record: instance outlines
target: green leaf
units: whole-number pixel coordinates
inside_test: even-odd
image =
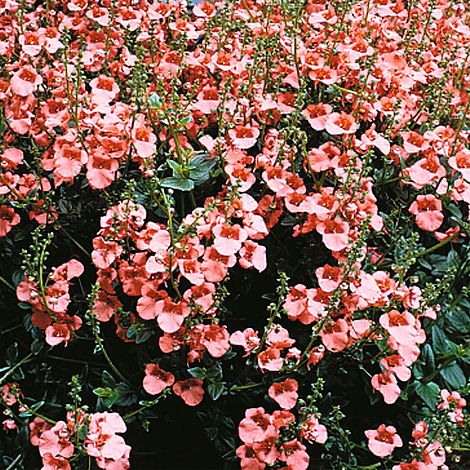
[[[201,379],[205,378],[207,374],[206,370],[200,367],[196,367],[188,369],[188,373],[193,377]]]
[[[104,386],[107,387],[114,387],[116,384],[116,382],[112,375],[107,371],[105,369],[102,373],[101,379]]]
[[[433,350],[429,344],[425,344],[422,349],[421,356],[423,362],[425,367],[426,373],[432,373],[435,369],[435,362]]]
[[[157,109],[161,107],[162,106],[162,102],[160,98],[156,93],[152,93],[149,98],[148,103],[150,108],[153,109]]]
[[[222,394],[225,390],[225,384],[222,382],[212,382],[207,386],[207,390],[210,396],[214,401],[218,399]]]
[[[173,176],[178,177],[180,177],[182,174],[182,166],[175,161],[170,159],[167,159],[167,163],[168,165],[171,169],[173,173]]]
[[[448,386],[455,390],[457,390],[466,385],[466,378],[464,372],[458,364],[454,362],[454,363],[440,371],[440,374]]]
[[[43,350],[44,346],[44,342],[42,339],[38,338],[37,338],[33,340],[33,341],[30,348],[32,353],[35,355],[37,355]]]
[[[470,332],[470,316],[464,311],[460,309],[457,309],[452,311],[448,312],[445,318],[446,320],[457,333],[461,333],[465,334]]]
[[[415,390],[417,394],[426,404],[430,409],[434,409],[439,399],[439,393],[440,389],[439,385],[433,382],[426,383],[417,383]]]
[[[194,187],[194,182],[190,179],[186,179],[174,177],[167,177],[160,181],[161,186],[177,190],[184,191],[191,191]]]
[[[44,404],[45,402],[43,401],[41,401],[36,403],[30,407],[32,411],[36,411],[40,409]]]
[[[432,341],[434,350],[439,354],[443,354],[449,351],[450,349],[448,342],[448,339],[444,332],[436,324],[432,329]]]

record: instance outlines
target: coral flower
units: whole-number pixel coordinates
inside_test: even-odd
[[[43,82],[42,78],[35,69],[30,66],[26,65],[16,72],[12,77],[10,83],[11,90],[17,95],[25,97],[34,93],[37,89]]]
[[[442,202],[434,196],[430,194],[431,195],[418,195],[416,199],[409,208],[410,213],[414,214],[417,226],[423,230],[431,232],[435,231],[442,225],[444,218],[442,211]]]
[[[175,378],[173,374],[164,370],[157,364],[147,364],[145,370],[145,376],[143,380],[143,387],[146,392],[152,395],[156,395],[162,392],[166,388],[171,386],[174,384]]]
[[[298,388],[298,383],[295,379],[287,378],[285,381],[272,384],[269,388],[268,393],[271,398],[278,403],[281,408],[288,410],[293,408],[297,402],[298,396],[297,392]]]
[[[241,149],[247,149],[252,147],[255,145],[260,134],[258,127],[254,127],[242,126],[240,125],[233,129],[230,129],[228,133],[232,141],[235,146]]]
[[[334,135],[353,134],[358,130],[358,126],[353,117],[353,116],[343,112],[341,113],[332,113],[329,115],[325,124],[325,129],[329,134]]]
[[[383,423],[375,430],[369,430],[365,431],[365,436],[369,439],[368,446],[373,454],[379,457],[385,457],[391,455],[393,451],[396,447],[401,447],[403,444],[402,440],[393,426],[387,426]]]
[[[202,388],[203,380],[196,378],[188,379],[176,382],[173,386],[173,390],[175,394],[181,397],[185,403],[189,406],[197,406],[203,399],[204,393],[204,389]]]

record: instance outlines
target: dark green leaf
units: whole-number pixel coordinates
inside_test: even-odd
[[[196,367],[188,369],[188,373],[193,377],[202,379],[206,377],[207,373],[205,369],[199,367]]]
[[[439,354],[443,354],[449,351],[450,349],[448,342],[448,339],[444,332],[436,324],[432,329],[432,337],[433,349]]]
[[[439,385],[433,382],[426,383],[418,383],[415,388],[417,394],[426,404],[429,408],[434,409],[439,399],[439,392],[440,390]]]
[[[447,384],[450,387],[455,390],[458,390],[466,384],[466,380],[464,372],[461,368],[457,363],[454,363],[449,366],[441,370],[440,373],[441,376]]]
[[[221,396],[225,389],[225,384],[221,382],[212,382],[207,386],[207,390],[209,394],[214,401],[218,399]]]

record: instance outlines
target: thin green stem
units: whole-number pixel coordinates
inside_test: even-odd
[[[0,384],[3,384],[6,379],[16,370],[26,363],[29,362],[34,355],[33,353],[30,353],[22,359],[6,372],[0,379]]]

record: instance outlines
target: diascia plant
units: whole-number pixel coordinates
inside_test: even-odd
[[[198,2],[135,0],[0,0],[0,263],[1,341],[0,400],[2,415],[0,458],[4,469],[242,468],[248,470],[364,469],[424,470],[469,468],[470,430],[466,409],[470,356],[470,220],[470,13],[468,2],[455,0],[223,0]]]

